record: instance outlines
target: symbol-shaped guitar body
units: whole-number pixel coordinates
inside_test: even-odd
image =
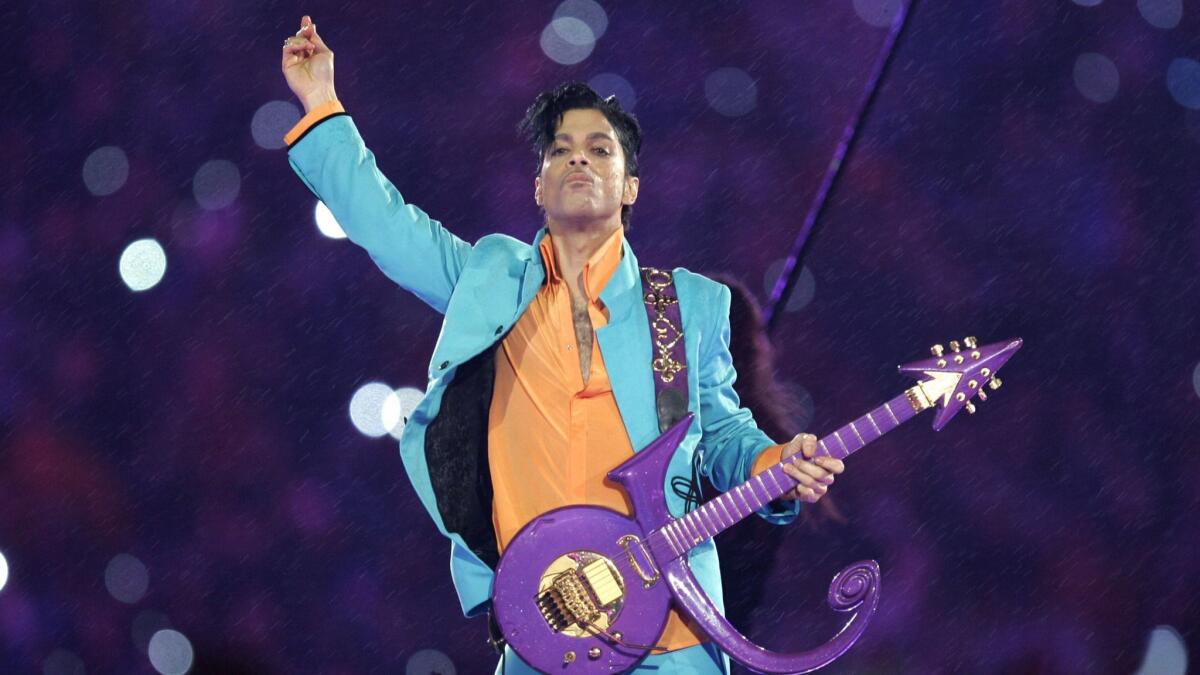
[[[663,489],[668,463],[694,418],[690,414],[608,475],[623,487],[634,507],[632,518],[602,507],[574,506],[552,510],[533,519],[513,538],[497,566],[493,597],[496,618],[509,643],[527,663],[546,673],[616,673],[630,669],[655,647],[665,625],[672,599],[727,654],[750,669],[772,673],[808,672],[829,664],[850,648],[863,633],[879,602],[880,576],[878,563],[863,560],[840,571],[831,582],[827,602],[836,610],[851,613],[841,631],[823,645],[809,651],[789,654],[768,651],[750,641],[723,617],[697,583],[688,566],[686,552],[796,487],[780,463],[677,519],[668,514]],[[939,430],[961,409],[975,410],[971,399],[987,400],[984,385],[996,390],[1000,384],[994,375],[1021,345],[1021,339],[977,347],[974,338],[965,338],[966,352],[954,341],[948,355],[940,345],[933,347],[933,358],[900,366],[900,371],[924,378],[907,391],[819,440],[818,453],[844,458],[926,409],[940,407],[933,426]],[[784,462],[806,460],[795,455]]]

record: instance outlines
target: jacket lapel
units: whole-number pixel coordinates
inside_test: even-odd
[[[626,240],[622,244],[624,255],[615,273],[599,296],[609,310],[609,323],[595,332],[621,417],[633,448],[638,451],[658,436],[658,427],[654,402],[654,386],[649,367],[651,351],[649,327],[642,300],[642,286],[638,262]]]

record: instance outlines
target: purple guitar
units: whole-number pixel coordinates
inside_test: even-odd
[[[797,486],[779,463],[681,517],[673,519],[667,511],[663,488],[668,462],[693,420],[689,414],[640,452],[607,475],[627,492],[635,509],[632,518],[602,507],[576,506],[551,510],[530,522],[514,537],[497,566],[493,600],[496,618],[508,642],[526,662],[545,673],[613,673],[630,669],[657,645],[672,601],[733,659],[753,670],[770,673],[808,672],[827,665],[848,650],[863,633],[879,602],[880,574],[876,561],[860,561],[840,571],[831,582],[827,603],[837,611],[853,612],[839,633],[823,645],[804,653],[775,653],[757,646],[728,623],[699,586],[687,565],[685,553]],[[1022,344],[1020,338],[979,347],[971,336],[945,350],[935,344],[932,358],[902,365],[899,370],[920,379],[914,387],[819,440],[818,453],[844,458],[926,409],[939,407],[932,426],[938,431],[963,408],[975,412],[972,398],[987,400],[985,388],[998,389],[1001,381],[994,376]],[[800,454],[783,461],[806,461]]]

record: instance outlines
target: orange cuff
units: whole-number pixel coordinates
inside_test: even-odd
[[[769,446],[759,453],[752,467],[751,476],[756,475],[768,469],[782,461],[782,452],[785,444],[777,444]]]
[[[335,99],[321,104],[304,116],[284,137],[285,144],[290,147],[306,132],[318,122],[336,113],[345,113],[342,103]]]

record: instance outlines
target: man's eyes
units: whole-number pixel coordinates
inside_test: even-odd
[[[613,153],[608,149],[602,146],[592,147],[592,151],[603,156],[609,156]],[[568,152],[568,149],[564,147],[559,147],[552,149],[551,156],[558,156]]]

